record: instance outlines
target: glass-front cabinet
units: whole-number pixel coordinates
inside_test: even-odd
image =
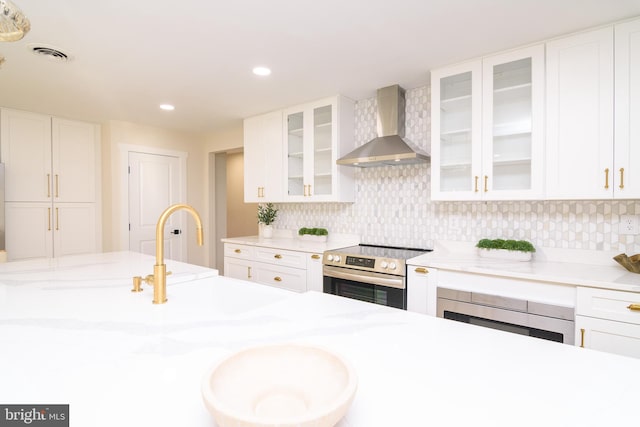
[[[529,48],[498,55],[432,72],[432,200],[474,200],[537,199],[543,196],[542,157],[543,153],[544,46],[538,45]]]
[[[285,201],[354,201],[353,168],[336,165],[336,159],[354,149],[353,126],[354,102],[342,97],[334,97],[285,110],[284,116],[285,142]]]

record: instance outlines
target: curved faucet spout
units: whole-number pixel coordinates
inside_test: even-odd
[[[154,295],[153,304],[161,304],[167,302],[166,293],[166,266],[164,262],[164,230],[166,222],[173,213],[179,210],[185,210],[191,214],[196,222],[197,228],[197,239],[198,245],[203,246],[203,231],[201,218],[194,208],[185,204],[176,204],[167,208],[160,216],[156,228],[156,263],[154,266],[154,273],[153,277],[154,287]]]

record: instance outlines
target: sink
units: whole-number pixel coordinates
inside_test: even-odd
[[[202,383],[202,393],[205,404],[220,427],[294,427],[334,427],[348,410],[357,389],[357,377],[351,365],[341,357],[326,349],[314,346],[298,344],[271,344],[242,350],[227,357],[216,364],[205,376]]]

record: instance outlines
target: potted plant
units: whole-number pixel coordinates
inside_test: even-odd
[[[481,239],[476,245],[479,249],[479,256],[487,258],[493,258],[509,260],[527,261],[531,260],[532,254],[536,249],[530,242],[523,240],[486,239]]]
[[[328,237],[328,231],[324,228],[306,228],[304,227],[299,229],[298,233],[303,240],[313,240],[317,241],[326,242]]]
[[[274,207],[273,203],[267,203],[258,205],[258,211],[257,215],[258,219],[258,222],[261,226],[261,233],[262,237],[267,238],[271,238],[273,234],[273,229],[272,224],[275,220],[277,216],[278,209]]]

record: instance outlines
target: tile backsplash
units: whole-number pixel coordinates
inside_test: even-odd
[[[430,164],[411,165],[356,169],[356,203],[310,203],[280,204],[276,227],[295,230],[305,226],[325,227],[332,233],[360,234],[363,242],[379,244],[431,248],[437,240],[449,240],[475,243],[482,238],[508,238],[529,240],[537,247],[564,248],[623,252],[629,254],[640,253],[640,235],[620,235],[617,230],[621,215],[640,215],[640,200],[614,201],[529,201],[435,202],[430,200]],[[426,86],[406,91],[406,137],[416,145],[429,152],[430,88]],[[355,145],[361,145],[376,136],[376,99],[372,98],[358,101],[355,108]]]

